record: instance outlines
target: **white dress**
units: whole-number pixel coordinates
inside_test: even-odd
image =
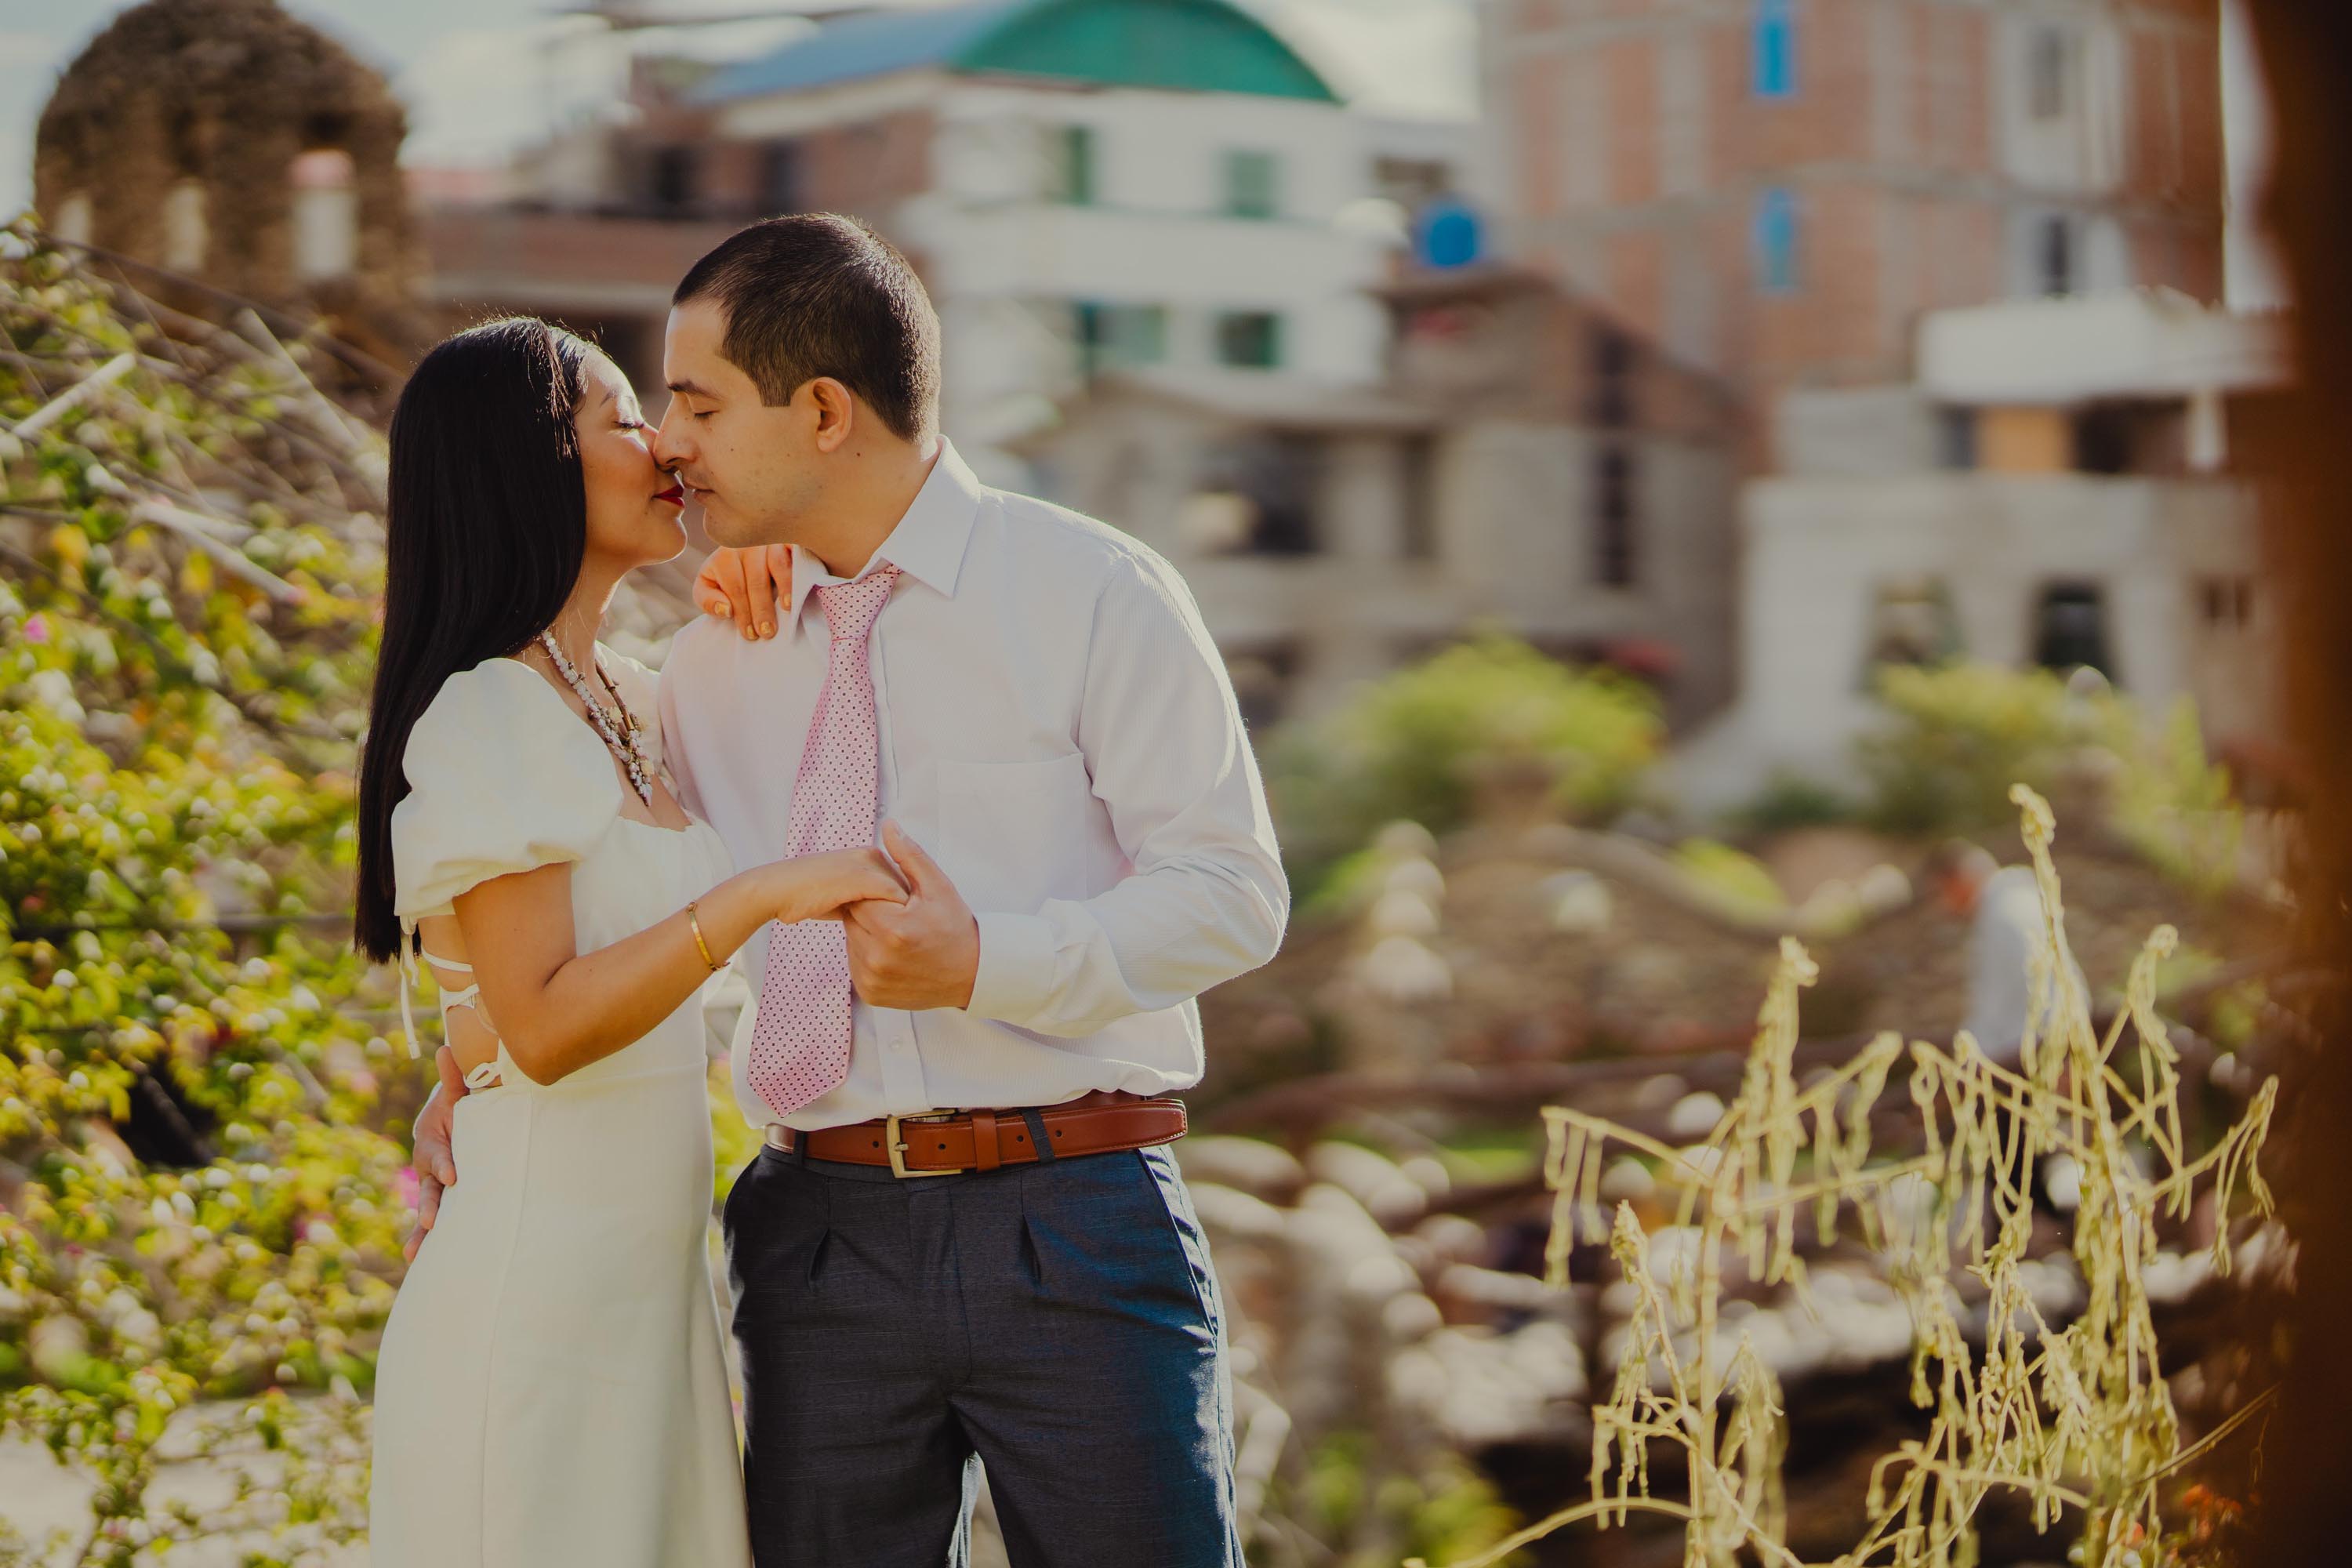
[[[702,1027],[695,996],[636,1042],[547,1087],[517,1069],[502,1043],[453,1111],[457,1181],[401,1289],[380,1347],[370,1509],[373,1568],[749,1568],[739,1448],[706,1242],[714,1174]],[[677,832],[620,815],[624,787],[604,743],[541,674],[513,659],[493,659],[450,678],[415,726],[403,762],[412,790],[393,813],[396,908],[404,923],[449,910],[452,897],[499,875],[568,860],[577,951],[593,952],[668,917],[733,870],[719,836],[704,821]],[[607,651],[603,655],[633,714],[654,724],[654,673]],[[470,988],[444,996],[444,1007],[467,1004]]]

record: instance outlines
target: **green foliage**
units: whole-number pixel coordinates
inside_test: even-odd
[[[1857,743],[1856,762],[1873,789],[1877,823],[1894,831],[1969,833],[1997,826],[2007,819],[2006,793],[2013,781],[2046,793],[2059,789],[2071,769],[2095,774],[2110,784],[2108,827],[2158,869],[2193,891],[2210,897],[2231,885],[2244,827],[2227,770],[2207,757],[2195,705],[2184,696],[2156,723],[2130,699],[2105,688],[2077,692],[2053,672],[1956,663],[1940,668],[1893,667],[1882,672],[1879,692],[1890,721]]]
[[[80,1563],[126,1563],[139,1548],[205,1533],[206,1521],[148,1507],[164,1429],[184,1427],[198,1400],[241,1400],[215,1446],[278,1448],[289,1426],[352,1433],[393,1289],[406,1205],[401,1147],[371,1128],[395,1047],[377,1031],[380,984],[348,945],[353,784],[380,582],[381,447],[325,405],[277,345],[215,331],[164,340],[140,304],[102,289],[19,226],[0,236],[0,1433],[37,1437],[98,1486]],[[349,1534],[364,1467],[338,1475],[293,1474],[224,1507],[225,1529],[296,1531],[311,1545]],[[191,1171],[144,1166],[115,1134],[142,1075],[164,1081],[211,1126],[212,1162]],[[6,433],[123,354],[129,365],[24,439]],[[286,1401],[283,1390],[333,1391],[328,1400]]]
[[[1309,1451],[1297,1495],[1298,1511],[1321,1540],[1341,1544],[1332,1560],[1345,1568],[1390,1568],[1400,1552],[1444,1561],[1462,1554],[1490,1552],[1517,1526],[1517,1515],[1500,1500],[1493,1484],[1459,1461],[1444,1464],[1427,1476],[1381,1470],[1375,1446],[1364,1433],[1350,1430],[1332,1434]],[[1515,1555],[1496,1560],[1507,1564],[1523,1561]]]
[[[1777,771],[1751,800],[1732,814],[1732,820],[1745,832],[1767,836],[1804,827],[1828,826],[1852,821],[1859,812],[1856,804],[1826,783],[1798,773]]]
[[[1630,804],[1641,774],[1657,756],[1664,731],[1654,697],[1638,683],[1610,671],[1574,669],[1513,638],[1493,634],[1454,647],[1370,685],[1328,719],[1280,731],[1268,752],[1268,784],[1302,890],[1309,899],[1335,860],[1363,844],[1383,824],[1403,818],[1441,833],[1466,819],[1482,776],[1524,768],[1538,775],[1560,809],[1580,818],[1603,819]]]
[[[1889,712],[1890,722],[1857,743],[1856,761],[1874,795],[1874,814],[1882,826],[1903,833],[1971,832],[1996,826],[2009,819],[2008,789],[2020,780],[2047,791],[2071,746],[2113,734],[2114,704],[2072,697],[2063,679],[2046,669],[2019,671],[1990,665],[1959,663],[1939,667],[1892,666],[1881,671],[1877,695]]]
[[[2243,817],[2235,802],[2227,768],[2208,759],[2195,705],[2185,697],[2175,702],[2161,729],[2146,737],[2120,774],[2113,804],[2116,830],[2152,865],[2176,881],[2204,896],[2219,895],[2233,883],[2244,832]]]
[[[1786,894],[1763,862],[1734,847],[1711,839],[1693,838],[1677,845],[1672,854],[1673,862],[1695,879],[1716,891],[1731,903],[1767,911],[1786,908]]]

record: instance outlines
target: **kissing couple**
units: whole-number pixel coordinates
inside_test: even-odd
[[[1154,552],[1100,521],[981,484],[939,429],[940,325],[904,257],[854,218],[803,214],[751,226],[704,256],[677,287],[663,347],[668,405],[655,426],[622,372],[592,344],[535,319],[493,321],[441,342],[415,369],[392,422],[385,616],[362,773],[357,946],[402,968],[403,1009],[421,960],[440,984],[439,1084],[416,1120],[420,1219],[378,1361],[370,1523],[375,1568],[929,1568],[963,1563],[982,1465],[1016,1568],[1239,1568],[1224,1316],[1206,1244],[1171,1152],[1204,1061],[1195,997],[1276,952],[1290,906],[1258,773],[1223,664],[1184,584]],[[714,1167],[700,997],[730,963],[755,994],[731,1041],[733,1099],[763,1140],[721,1210],[744,1402],[740,1450],[706,1238]],[[689,496],[719,546],[658,673],[596,641],[619,580],[681,552]]]

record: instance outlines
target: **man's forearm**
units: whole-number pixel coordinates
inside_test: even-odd
[[[1069,1037],[1091,1033],[1129,1016],[1169,1008],[1267,962],[1278,949],[1286,921],[1289,898],[1278,867],[1255,856],[1201,856],[1137,873],[1092,900],[1051,900],[1034,914],[979,913],[980,953],[970,1012],[1048,1035]]]

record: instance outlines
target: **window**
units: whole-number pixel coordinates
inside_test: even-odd
[[[302,153],[293,160],[290,172],[294,195],[292,219],[295,272],[305,282],[343,278],[355,270],[358,258],[358,211],[353,161],[348,153],[337,149],[320,149]]]
[[[1054,164],[1048,195],[1055,201],[1072,205],[1092,205],[1097,195],[1097,148],[1094,130],[1084,126],[1063,126],[1057,132],[1054,153]]]
[[[1796,84],[1794,0],[1755,0],[1752,36],[1753,91],[1759,98],[1783,99],[1794,96]]]
[[[2037,258],[2042,293],[2047,296],[2063,296],[2072,294],[2074,289],[2074,247],[2072,224],[2066,216],[2053,215],[2042,220],[2038,238]]]
[[[2072,421],[2073,468],[2084,473],[2112,476],[2131,472],[2135,468],[2135,437],[2133,411],[2127,405],[2095,404],[2077,411]]]
[[[1963,650],[1956,611],[1948,584],[1939,578],[1903,578],[1879,583],[1871,593],[1864,689],[1875,691],[1877,670],[1891,665],[1938,666],[1958,656]]]
[[[658,212],[674,213],[683,211],[693,202],[696,192],[697,160],[694,148],[671,145],[655,150],[649,172],[649,195],[652,206]]]
[[[54,231],[57,237],[69,244],[86,246],[91,243],[93,233],[92,202],[86,193],[74,192],[63,198],[57,212]]]
[[[2068,110],[2069,87],[2073,53],[2069,35],[2062,28],[2047,26],[2035,29],[2031,38],[2029,58],[2029,111],[2035,120],[2061,119]]]
[[[1278,167],[1275,155],[1265,152],[1234,151],[1225,153],[1225,189],[1224,210],[1229,216],[1265,220],[1276,216],[1278,210]]]
[[[1076,308],[1079,338],[1087,374],[1164,362],[1167,351],[1167,310],[1162,306],[1081,302]]]
[[[2103,592],[2095,584],[2062,584],[2051,585],[2042,592],[2037,620],[2036,663],[2060,671],[2086,666],[2114,678],[2107,651]]]
[[[1302,660],[1297,645],[1286,642],[1255,648],[1236,650],[1227,657],[1228,674],[1244,725],[1255,731],[1265,729],[1281,718]]]
[[[1633,356],[1632,342],[1623,333],[1606,324],[1595,326],[1591,339],[1592,370],[1591,420],[1604,428],[1624,426],[1632,422],[1631,376]]]
[[[1799,214],[1795,195],[1785,188],[1766,189],[1759,200],[1755,219],[1756,263],[1759,287],[1769,293],[1790,293],[1798,288]]]
[[[802,167],[799,145],[792,141],[767,143],[761,151],[759,176],[759,205],[766,214],[776,215],[793,213],[803,209],[801,184]]]
[[[1242,527],[1234,531],[1227,549],[1242,553],[1285,556],[1317,554],[1321,547],[1315,504],[1323,484],[1328,454],[1323,442],[1312,437],[1258,435],[1238,438],[1212,451],[1203,462],[1202,491],[1239,498]]]
[[[2209,627],[2242,629],[2251,625],[2252,617],[2253,584],[2250,577],[2205,577],[2200,585],[2204,621]]]
[[[167,193],[163,208],[163,265],[181,272],[194,273],[203,268],[208,249],[207,198],[205,185],[193,178],[177,181]]]
[[[1272,312],[1248,311],[1223,313],[1217,321],[1217,353],[1220,363],[1235,367],[1270,369],[1281,363],[1281,317]]]
[[[1626,449],[1614,446],[1602,448],[1597,460],[1594,479],[1595,577],[1601,584],[1612,587],[1633,586],[1636,574],[1636,550],[1632,459]]]
[[[1976,410],[1969,407],[1946,407],[1938,411],[1937,430],[1940,466],[1946,469],[1964,471],[1974,469],[1978,465],[1978,428]]]
[[[1401,552],[1406,560],[1420,561],[1433,559],[1437,553],[1436,442],[1433,437],[1418,436],[1406,438],[1402,451],[1403,472]]]

